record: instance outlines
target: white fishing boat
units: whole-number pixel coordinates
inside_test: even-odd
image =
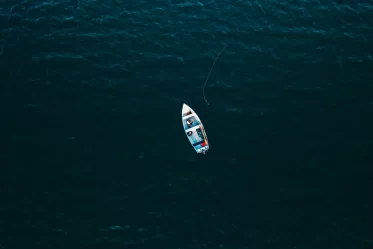
[[[206,153],[209,149],[209,144],[207,138],[207,136],[203,125],[197,114],[187,105],[183,103],[182,112],[182,120],[183,128],[188,139],[193,147],[197,153],[201,153],[206,154]]]

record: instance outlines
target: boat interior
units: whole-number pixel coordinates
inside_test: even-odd
[[[183,119],[183,123],[184,129],[185,130],[198,126],[201,124],[199,120],[194,116],[196,115],[191,115],[187,117],[188,118]],[[188,121],[192,121],[191,124],[192,125],[188,125]]]

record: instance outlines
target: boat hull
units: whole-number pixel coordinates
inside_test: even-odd
[[[197,153],[201,153],[205,154],[209,149],[209,144],[205,130],[203,125],[200,119],[196,113],[187,105],[183,103],[182,112],[182,122],[184,131],[189,141]]]

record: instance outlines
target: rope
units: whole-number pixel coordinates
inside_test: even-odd
[[[215,64],[218,58],[222,52],[223,52],[227,45],[225,45],[223,49],[220,52],[215,59],[213,64],[208,75],[204,84],[203,91],[203,96],[205,101],[209,106],[209,103],[206,98],[205,95],[205,90],[206,84],[212,71]]]

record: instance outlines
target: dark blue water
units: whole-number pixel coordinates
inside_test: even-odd
[[[0,181],[0,248],[161,248],[230,248],[234,249],[269,248],[336,248],[373,248],[373,206],[371,198],[373,168],[373,5],[371,1],[307,1],[303,0],[227,1],[95,1],[81,0],[19,1],[1,0],[0,5],[0,94],[2,143]],[[184,102],[198,113],[206,129],[211,148],[206,156],[196,154],[184,134],[181,121],[181,109]],[[226,44],[226,49],[220,56],[212,72],[205,91],[209,106],[205,103],[202,93],[203,84],[216,56]]]

